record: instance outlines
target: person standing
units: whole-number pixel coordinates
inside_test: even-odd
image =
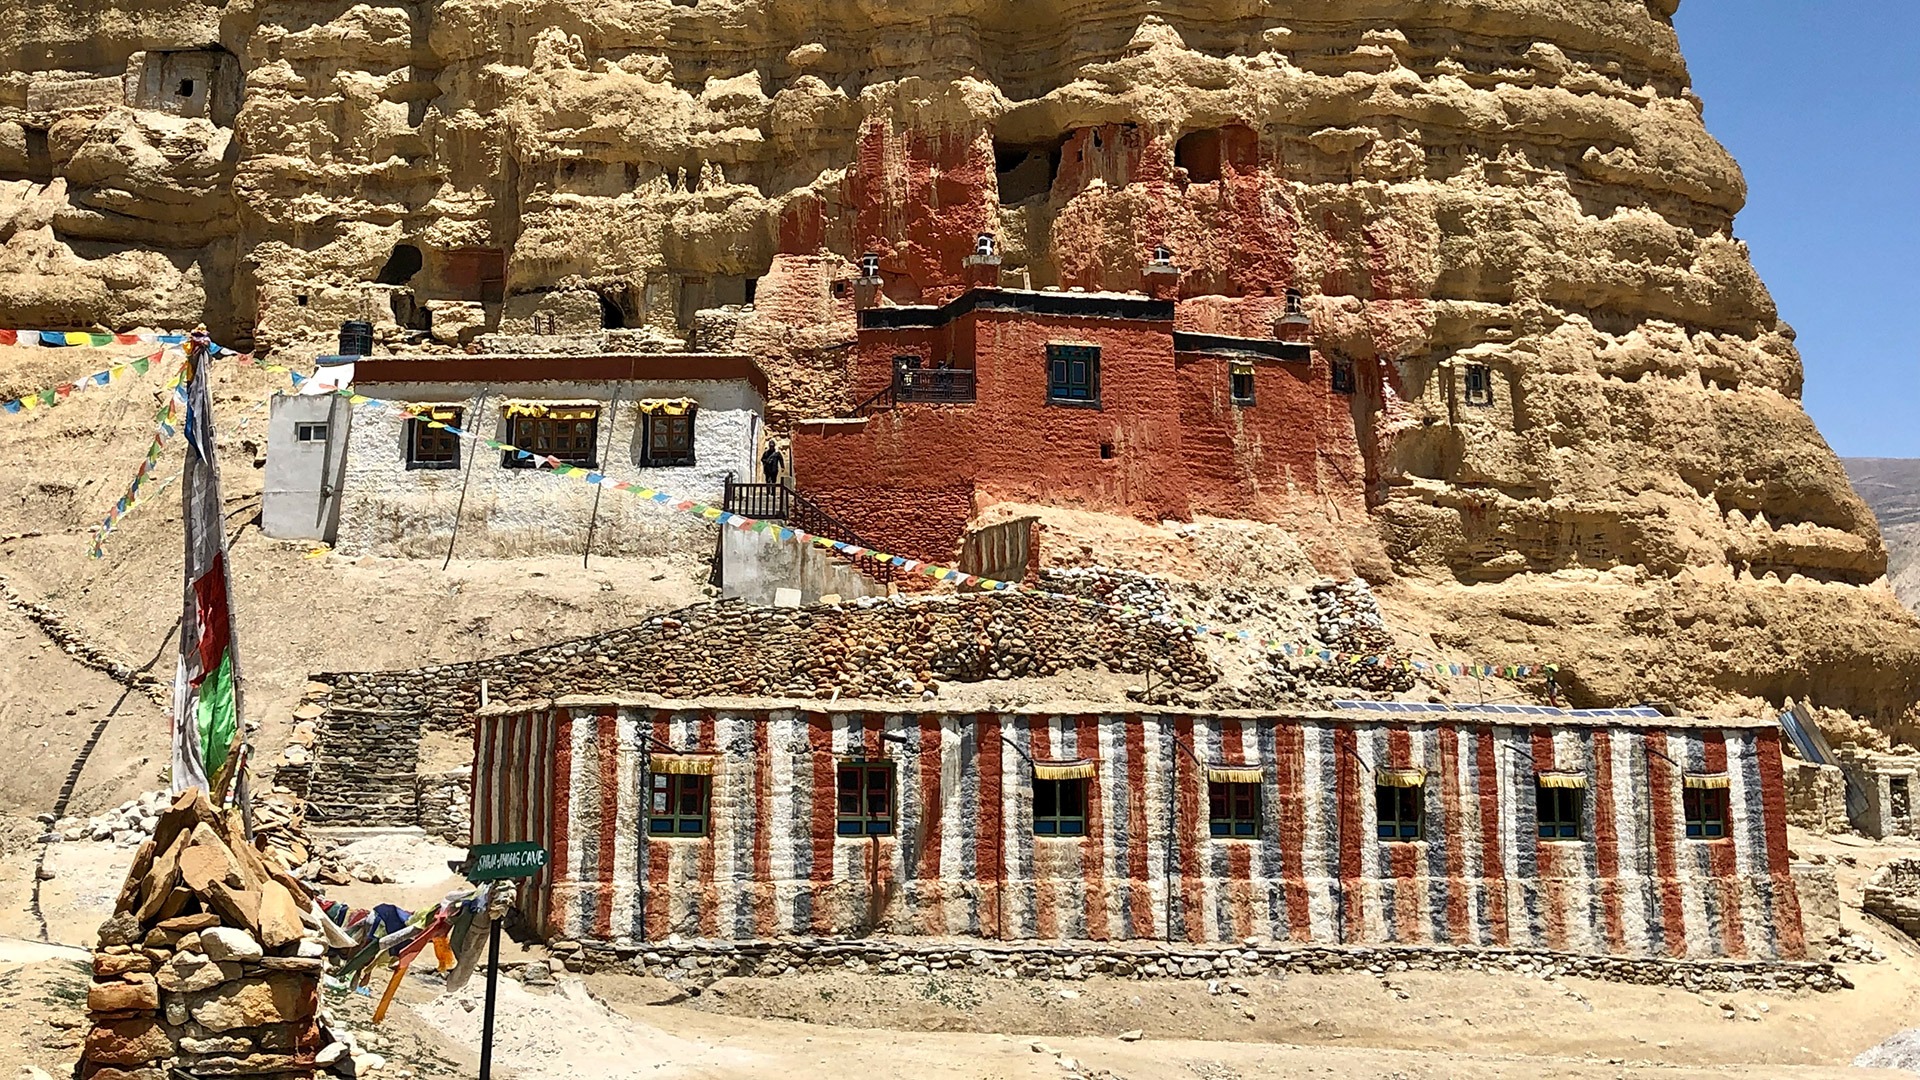
[[[775,485],[780,483],[784,463],[782,455],[776,445],[769,441],[760,459],[766,484]]]

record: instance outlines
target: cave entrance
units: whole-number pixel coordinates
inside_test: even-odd
[[[1066,136],[1049,142],[1022,144],[1007,143],[996,140],[994,144],[995,166],[1000,205],[1011,206],[1050,193],[1058,174]]]
[[[419,248],[409,243],[399,243],[394,246],[388,258],[376,276],[375,283],[396,286],[406,284],[423,267],[423,257]]]

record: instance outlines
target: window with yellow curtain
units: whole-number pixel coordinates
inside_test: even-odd
[[[649,412],[646,416],[646,431],[643,466],[690,466],[695,464],[694,441],[694,425],[697,409],[689,408],[677,415],[662,411]]]

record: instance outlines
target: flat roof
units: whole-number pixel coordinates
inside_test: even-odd
[[[1007,311],[1043,315],[1173,322],[1176,302],[1132,293],[1090,292],[974,288],[944,305],[893,306],[869,308],[858,312],[860,330],[939,327],[973,311]]]
[[[764,398],[768,391],[766,375],[749,354],[672,352],[619,354],[471,354],[361,357],[355,362],[354,384],[433,383],[500,383],[554,381],[606,382],[634,381],[747,380]]]
[[[1306,343],[1282,341],[1277,339],[1244,337],[1175,331],[1173,335],[1174,352],[1234,358],[1265,359],[1299,362],[1306,362],[1311,360],[1311,347]]]
[[[549,708],[632,707],[694,712],[740,712],[879,713],[909,715],[1113,715],[1270,720],[1303,720],[1327,723],[1448,723],[1466,725],[1712,729],[1758,729],[1775,727],[1775,721],[1748,717],[1720,719],[1701,716],[1668,716],[1646,707],[1582,710],[1525,705],[1448,703],[1444,704],[1338,701],[1329,709],[1232,709],[1204,710],[1144,706],[1129,702],[1064,702],[1054,705],[991,709],[941,707],[939,703],[844,699],[831,702],[809,699],[715,697],[682,700],[647,694],[577,694],[490,705],[476,711],[477,716],[519,715]]]

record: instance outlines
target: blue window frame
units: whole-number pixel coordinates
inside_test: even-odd
[[[655,773],[651,777],[651,800],[649,808],[649,834],[659,837],[704,837],[708,833],[711,776]]]
[[[1258,839],[1261,834],[1261,793],[1259,784],[1239,782],[1210,782],[1208,786],[1210,813],[1210,834],[1217,838]]]
[[[891,835],[894,830],[894,765],[890,762],[848,761],[838,765],[837,834],[841,836],[866,836]]]
[[[1417,841],[1423,837],[1423,787],[1407,787],[1380,783],[1376,788],[1376,811],[1379,840],[1396,842]]]
[[[1724,838],[1727,834],[1727,791],[1722,788],[1687,788],[1683,796],[1686,836],[1690,839],[1712,840]]]
[[[1574,840],[1582,837],[1584,789],[1537,785],[1536,792],[1538,831],[1539,838],[1553,840]]]
[[[1048,344],[1047,351],[1049,377],[1048,396],[1050,402],[1098,405],[1100,398],[1100,381],[1099,376],[1100,350],[1098,346],[1082,345]]]

